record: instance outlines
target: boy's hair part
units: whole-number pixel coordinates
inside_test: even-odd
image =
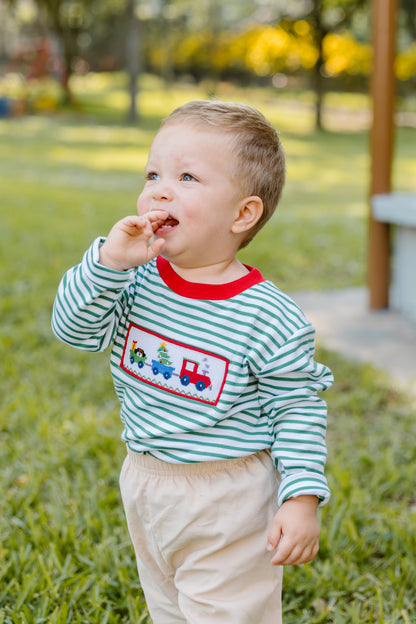
[[[280,199],[285,179],[285,160],[283,148],[277,132],[268,120],[256,109],[245,104],[208,100],[194,100],[176,109],[166,118],[162,122],[161,127],[168,124],[178,122],[195,123],[196,126],[210,126],[215,130],[219,130],[230,135],[232,148],[238,161],[234,165],[234,177],[245,196],[259,196],[263,203],[263,212],[257,223],[248,231],[239,248],[245,247],[271,217]]]

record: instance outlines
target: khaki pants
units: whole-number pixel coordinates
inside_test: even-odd
[[[128,451],[120,477],[121,491],[129,530],[136,554],[139,576],[150,614],[155,624],[281,624],[281,592],[282,568],[270,565],[271,554],[266,549],[268,531],[277,508],[277,494],[278,480],[273,462],[267,451],[239,459],[191,464],[171,464],[157,460],[148,455]]]

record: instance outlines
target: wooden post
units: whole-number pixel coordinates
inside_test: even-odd
[[[371,88],[373,107],[373,119],[371,135],[371,195],[390,192],[391,188],[391,174],[393,154],[395,82],[394,65],[396,29],[397,0],[372,0],[373,14],[373,70]],[[390,265],[390,247],[389,224],[378,222],[374,219],[370,210],[369,237],[369,255],[368,274],[370,301],[370,309],[384,308],[388,306],[389,300]]]

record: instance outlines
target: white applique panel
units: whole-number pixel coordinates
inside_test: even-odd
[[[121,368],[131,375],[147,383],[172,393],[205,403],[217,405],[225,383],[229,362],[223,357],[169,339],[131,323],[128,330],[121,363]]]

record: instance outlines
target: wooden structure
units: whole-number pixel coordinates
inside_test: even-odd
[[[397,0],[372,0],[373,12],[373,49],[374,61],[371,87],[373,106],[373,120],[371,136],[371,177],[370,196],[391,192],[391,174],[393,155],[394,123],[395,79],[394,67],[396,32]],[[378,309],[388,307],[389,303],[390,261],[390,228],[389,223],[377,221],[371,212],[369,227],[369,261],[368,265],[369,301],[370,309]]]

